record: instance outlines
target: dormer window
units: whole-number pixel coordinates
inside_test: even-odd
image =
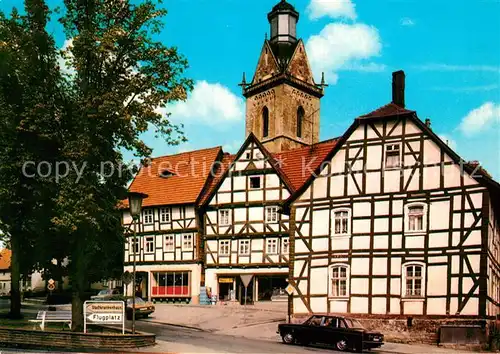
[[[175,175],[172,171],[168,170],[164,169],[166,170],[163,170],[159,172],[159,176],[163,178],[167,178],[171,177]]]

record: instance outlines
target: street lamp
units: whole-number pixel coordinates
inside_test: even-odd
[[[147,194],[135,192],[128,192],[128,198],[130,210],[130,213],[132,217],[132,224],[134,224],[133,251],[133,273],[132,275],[133,279],[132,314],[132,334],[135,334],[135,309],[136,275],[136,247],[137,243],[136,232],[136,226],[140,216],[141,212],[143,199],[147,198],[149,196]]]

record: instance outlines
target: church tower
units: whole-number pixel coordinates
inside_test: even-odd
[[[243,94],[246,99],[246,135],[253,133],[264,145],[270,152],[279,152],[313,144],[319,141],[320,100],[323,95],[324,79],[320,85],[315,84],[303,41],[297,38],[296,26],[299,19],[299,14],[292,5],[285,0],[281,0],[268,15],[270,26],[270,38],[265,40],[253,79],[251,83],[247,83],[244,75],[242,84]]]

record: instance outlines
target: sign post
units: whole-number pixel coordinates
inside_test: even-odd
[[[241,280],[245,288],[244,303],[244,309],[245,307],[244,314],[244,323],[246,320],[246,312],[247,294],[247,289],[249,284],[253,277],[253,274],[243,274],[245,275],[240,275]]]
[[[288,323],[292,322],[291,321],[291,310],[293,298],[293,294],[295,289],[293,285],[289,283],[285,290],[287,292],[288,296],[288,307],[287,311],[288,315]]]
[[[122,324],[122,335],[125,331],[125,305],[123,301],[98,301],[90,300],[84,302],[84,333],[87,333],[87,325],[96,323],[99,324]]]

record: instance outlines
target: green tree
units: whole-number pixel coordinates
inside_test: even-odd
[[[50,178],[43,177],[35,173],[33,166],[24,169],[26,161],[52,161],[57,156],[58,146],[57,132],[58,102],[57,91],[59,83],[59,71],[56,66],[56,50],[52,38],[46,34],[45,28],[49,13],[48,9],[42,1],[32,0],[25,3],[25,15],[21,16],[15,9],[8,19],[0,12],[0,139],[2,146],[0,150],[0,208],[1,228],[12,251],[11,268],[11,317],[18,318],[21,314],[19,283],[21,275],[30,273],[36,264],[34,247],[37,237],[41,235],[41,231],[50,227],[49,213],[52,205],[53,184]],[[33,177],[27,176],[33,173]]]
[[[122,149],[132,150],[140,157],[150,156],[151,150],[141,139],[141,134],[152,127],[171,145],[186,140],[180,127],[174,124],[158,110],[173,101],[186,99],[188,91],[192,88],[192,81],[184,77],[187,61],[175,48],[168,47],[153,38],[162,29],[162,20],[167,11],[158,8],[156,3],[148,0],[138,3],[125,0],[65,0],[66,11],[62,21],[68,38],[72,38],[72,45],[69,49],[68,64],[74,72],[68,79],[70,83],[71,106],[67,111],[72,129],[68,131],[62,153],[66,159],[74,161],[83,171],[80,179],[74,170],[61,182],[54,223],[59,231],[65,234],[70,244],[70,261],[69,270],[73,291],[72,311],[73,315],[73,330],[80,330],[83,324],[82,301],[87,284],[101,279],[113,271],[122,272],[124,241],[118,201],[126,197],[126,183],[130,180],[132,171],[123,168]]]

